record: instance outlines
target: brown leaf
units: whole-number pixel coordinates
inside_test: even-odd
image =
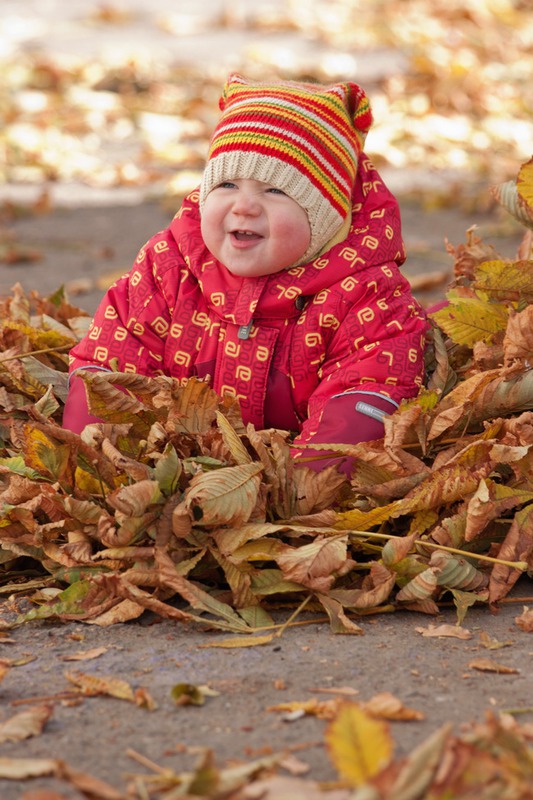
[[[491,650],[500,649],[512,645],[513,641],[510,640],[502,642],[495,638],[491,636],[485,631],[480,631],[480,641],[481,645],[487,649]]]
[[[84,651],[79,651],[75,653],[65,655],[60,657],[62,661],[80,661],[89,660],[97,658],[108,651],[108,647],[103,646]]]
[[[469,662],[468,666],[471,668],[486,672],[492,672],[500,674],[519,674],[519,670],[499,663],[487,658],[476,658]]]
[[[25,780],[29,778],[42,777],[52,775],[56,775],[60,772],[61,764],[58,760],[53,759],[13,758],[5,758],[0,758],[0,778],[11,780]]]
[[[498,552],[498,558],[510,562],[527,562],[533,552],[533,503],[518,511],[515,516],[508,532]],[[513,567],[508,564],[495,564],[490,576],[489,589],[489,602],[494,603],[503,598],[510,590],[522,573],[519,569]]]
[[[329,590],[335,579],[335,571],[341,568],[346,559],[347,536],[337,536],[330,538],[318,538],[310,544],[301,546],[297,548],[288,548],[277,556],[277,561],[287,580],[294,581],[315,590],[323,592]]]
[[[396,697],[392,693],[385,691],[375,695],[369,700],[362,704],[362,708],[373,716],[382,719],[402,721],[420,720],[425,719],[425,715],[421,712],[407,707]]]
[[[527,606],[524,606],[522,614],[514,618],[518,627],[525,632],[533,632],[533,609],[531,609]]]
[[[459,626],[447,624],[442,624],[437,626],[431,625],[426,628],[418,627],[415,630],[425,637],[449,637],[462,639],[466,640],[472,638],[472,635],[470,631]]]
[[[396,580],[396,575],[383,564],[376,562],[372,562],[368,576],[364,579],[362,588],[358,589],[333,589],[330,593],[330,597],[340,602],[345,608],[361,610],[378,607],[388,599],[391,593]]]
[[[294,509],[294,515],[306,515],[321,511],[333,505],[337,497],[340,487],[346,484],[346,478],[337,471],[336,467],[331,466],[319,472],[305,467],[300,467],[294,471],[294,483],[296,490],[296,501]]]
[[[0,744],[8,741],[17,742],[40,734],[53,712],[53,705],[38,705],[21,712],[12,717],[8,720],[0,724]]]
[[[124,793],[117,790],[109,784],[100,779],[74,769],[65,763],[62,767],[62,777],[83,794],[84,797],[91,798],[95,800],[124,800]]]
[[[333,719],[343,701],[341,697],[337,697],[329,700],[324,700],[320,701],[315,698],[303,701],[294,701],[282,703],[273,706],[267,707],[267,711],[272,712],[276,711],[281,712],[285,715],[289,715],[289,719],[296,719],[303,715],[314,716],[320,719]]]
[[[78,671],[64,673],[66,678],[77,687],[81,694],[88,696],[106,695],[131,702],[147,707],[154,706],[146,702],[146,692],[138,696],[127,682],[118,678],[89,675]]]
[[[467,229],[467,241],[465,245],[462,244],[455,247],[446,240],[446,250],[455,258],[454,271],[456,277],[463,276],[468,279],[473,279],[475,268],[484,261],[495,260],[497,257],[497,253],[493,247],[484,243],[475,233],[477,226],[473,225]]]
[[[505,366],[509,367],[510,363],[515,360],[528,360],[533,358],[533,306],[529,305],[519,313],[515,312],[511,309],[504,339],[504,350]]]

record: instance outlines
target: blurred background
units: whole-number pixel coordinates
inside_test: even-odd
[[[106,287],[129,266],[145,239],[169,222],[183,195],[198,183],[207,150],[208,138],[218,118],[218,96],[229,71],[238,71],[253,79],[277,78],[331,82],[350,79],[362,84],[371,98],[375,120],[365,148],[400,201],[409,256],[404,272],[428,302],[444,290],[451,266],[444,239],[463,241],[468,226],[479,225],[484,238],[511,257],[523,230],[494,203],[489,187],[513,178],[533,153],[533,3],[529,0],[237,0],[111,0],[0,0],[0,295],[7,295],[15,282],[45,294],[63,283],[79,305],[91,313]]]

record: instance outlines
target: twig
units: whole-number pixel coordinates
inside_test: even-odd
[[[157,764],[152,760],[131,748],[126,749],[126,755],[136,761],[143,766],[151,770],[156,773],[163,775],[169,775],[169,770]]]
[[[15,706],[37,703],[41,703],[66,699],[81,698],[82,696],[80,692],[68,691],[60,692],[54,695],[46,696],[41,696],[22,699],[14,700],[10,702],[10,705]]]
[[[70,344],[51,348],[46,348],[19,354],[0,359],[0,364],[2,364],[14,360],[18,360],[23,359],[27,357],[50,353],[59,352],[63,350],[70,350],[75,344]]]

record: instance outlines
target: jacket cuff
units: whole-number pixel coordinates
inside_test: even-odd
[[[384,434],[384,418],[394,412],[399,407],[395,401],[377,392],[354,391],[336,395],[329,400],[324,408],[317,430],[305,443],[330,443],[355,444],[382,438]],[[309,449],[297,450],[298,440],[296,440],[293,456],[297,462],[301,458],[309,458],[314,455],[323,457],[315,460],[302,462],[301,466],[306,466],[317,471],[333,464],[338,465],[339,471],[349,475],[354,464],[354,459],[346,456],[334,456],[330,459],[323,458],[328,452]]]

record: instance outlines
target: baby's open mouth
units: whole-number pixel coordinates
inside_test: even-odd
[[[255,239],[262,239],[261,235],[251,231],[239,230],[235,230],[231,232],[231,235],[239,241],[251,241]]]

